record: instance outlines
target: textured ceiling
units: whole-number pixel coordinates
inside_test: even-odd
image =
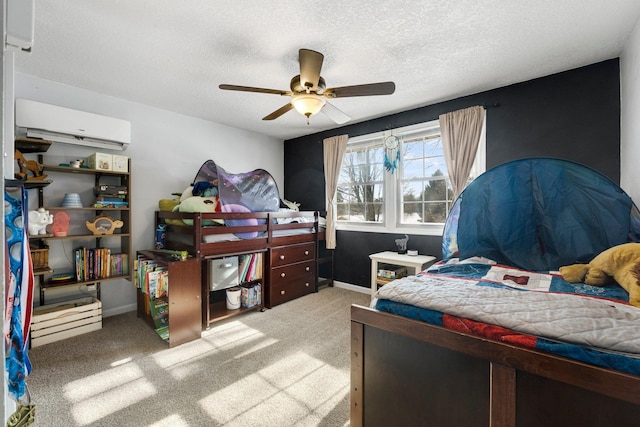
[[[640,12],[640,0],[439,0],[417,1],[325,0],[321,1],[189,0],[37,0],[36,7],[35,43],[31,55],[16,55],[16,71],[124,99],[284,139],[300,136],[336,127],[323,113],[311,117],[310,122],[293,110],[271,123],[260,119],[288,102],[289,98],[276,95],[223,91],[217,88],[220,83],[288,90],[290,78],[299,73],[298,48],[320,50],[325,56],[322,74],[329,87],[393,80],[397,91],[391,96],[340,98],[330,102],[357,122],[543,76],[619,56]]]

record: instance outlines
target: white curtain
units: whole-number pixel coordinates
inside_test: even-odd
[[[480,105],[444,114],[439,116],[442,139],[446,165],[453,189],[454,201],[465,187],[474,162],[484,122],[485,110]]]
[[[326,209],[327,213],[326,224],[326,249],[335,249],[336,245],[335,219],[336,215],[336,194],[339,176],[345,151],[347,146],[348,134],[328,138],[323,140],[324,163],[326,202]]]

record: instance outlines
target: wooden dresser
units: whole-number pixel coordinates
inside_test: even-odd
[[[316,242],[272,247],[269,251],[269,260],[267,272],[268,278],[265,296],[265,305],[269,308],[288,301],[316,291]]]

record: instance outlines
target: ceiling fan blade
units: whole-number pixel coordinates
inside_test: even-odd
[[[239,91],[260,93],[275,94],[283,96],[291,96],[293,93],[289,91],[262,88],[243,86],[232,85],[226,84],[220,84],[218,89],[226,90]]]
[[[300,82],[303,88],[308,88],[314,91],[318,90],[318,83],[320,78],[320,74],[324,57],[321,53],[307,49],[299,49],[300,75]]]
[[[273,120],[279,117],[285,113],[293,109],[293,105],[290,102],[282,107],[268,115],[263,118],[262,120]]]
[[[344,124],[352,119],[339,109],[330,103],[326,102],[321,110],[324,114],[337,124]]]
[[[325,89],[322,95],[330,98],[364,96],[383,95],[393,94],[395,90],[395,82],[380,82],[382,83],[377,83],[358,85],[338,87]]]

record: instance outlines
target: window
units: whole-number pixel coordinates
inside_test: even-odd
[[[344,157],[337,192],[337,228],[345,230],[441,235],[445,220],[453,202],[453,196],[446,166],[438,120],[389,131],[351,138]],[[485,170],[485,137],[483,131],[474,166],[471,172],[470,181]],[[397,149],[385,148],[384,139],[391,135],[399,137],[400,142]]]

